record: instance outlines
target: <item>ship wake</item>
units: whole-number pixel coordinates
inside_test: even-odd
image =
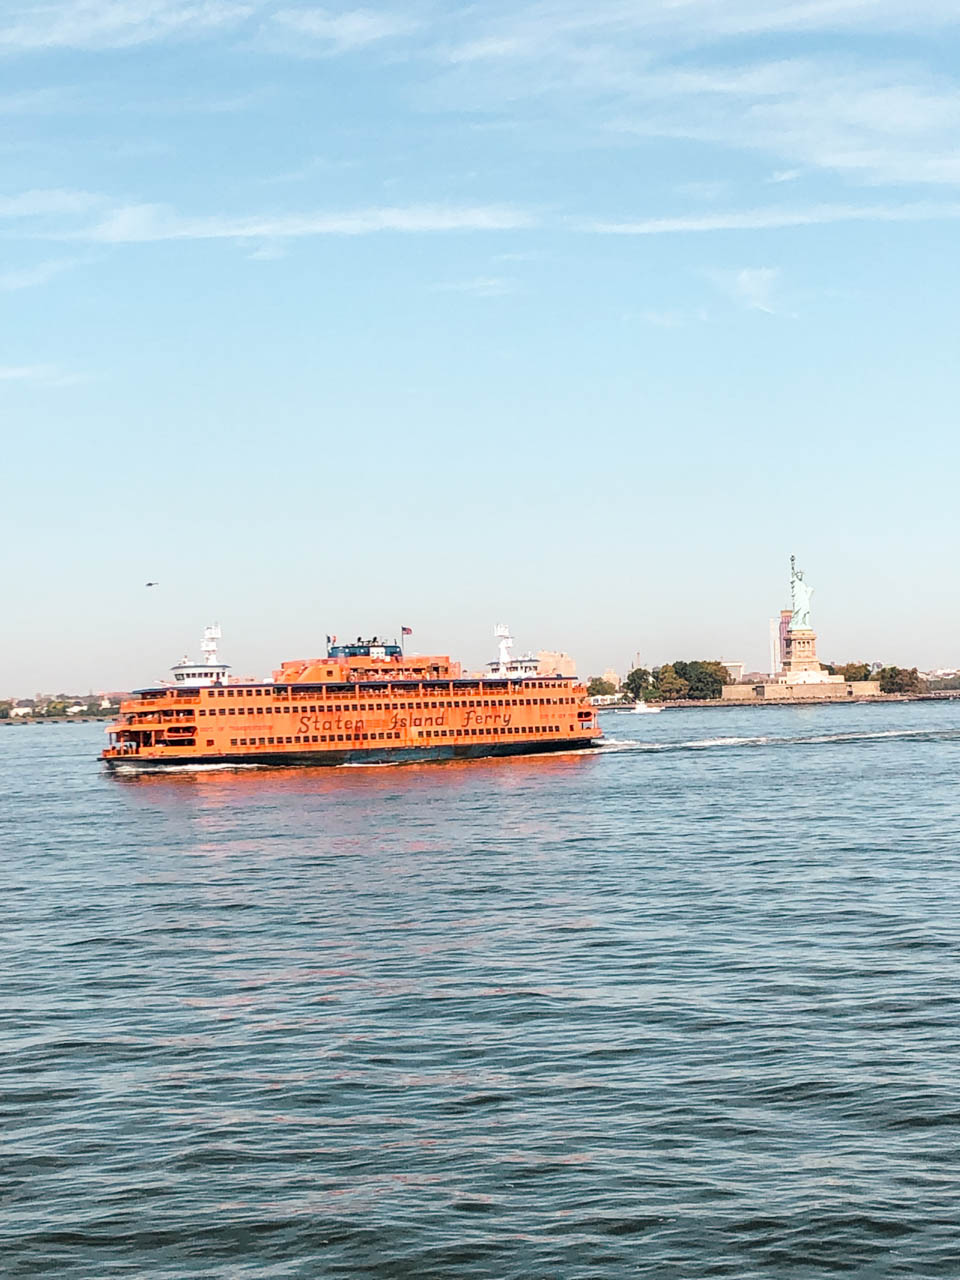
[[[898,730],[851,732],[828,734],[785,736],[761,735],[748,737],[738,736],[723,736],[674,742],[655,742],[632,739],[607,740],[599,748],[598,754],[686,752],[719,749],[775,747],[787,747],[828,744],[863,743],[896,739],[937,742],[960,739],[960,730],[905,729]]]

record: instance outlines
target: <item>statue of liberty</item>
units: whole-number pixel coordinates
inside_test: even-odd
[[[811,625],[810,614],[810,603],[813,591],[804,580],[803,572],[796,567],[795,557],[791,556],[791,583],[792,615],[788,630],[810,629]]]

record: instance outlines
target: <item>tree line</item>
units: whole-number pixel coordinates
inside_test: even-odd
[[[620,691],[635,701],[709,700],[721,698],[723,685],[731,682],[728,670],[721,662],[713,660],[675,661],[653,669],[635,668],[626,676]],[[590,696],[611,695],[618,692],[612,684],[599,678],[593,678],[586,687]]]
[[[732,683],[727,667],[715,660],[676,661],[652,669],[636,668],[625,677],[620,692],[634,701],[708,700],[721,698],[723,685]],[[924,692],[927,688],[916,668],[884,667],[875,672],[868,663],[852,662],[844,664],[824,665],[824,674],[836,674],[851,682],[874,680],[879,682],[881,693],[912,694]],[[594,676],[587,685],[588,696],[610,696],[617,693],[616,687],[609,681]]]

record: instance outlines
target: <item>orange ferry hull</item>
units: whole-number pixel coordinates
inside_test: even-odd
[[[154,772],[187,767],[217,765],[232,767],[305,767],[359,765],[384,765],[437,762],[589,750],[600,744],[595,740],[574,739],[540,743],[526,742],[479,745],[456,744],[431,747],[402,747],[390,750],[306,751],[204,756],[184,753],[178,757],[152,758],[102,755],[103,760],[112,771],[127,772]]]

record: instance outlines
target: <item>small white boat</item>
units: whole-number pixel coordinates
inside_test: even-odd
[[[655,706],[643,701],[638,701],[632,710],[631,714],[658,714],[664,709],[660,706]]]

